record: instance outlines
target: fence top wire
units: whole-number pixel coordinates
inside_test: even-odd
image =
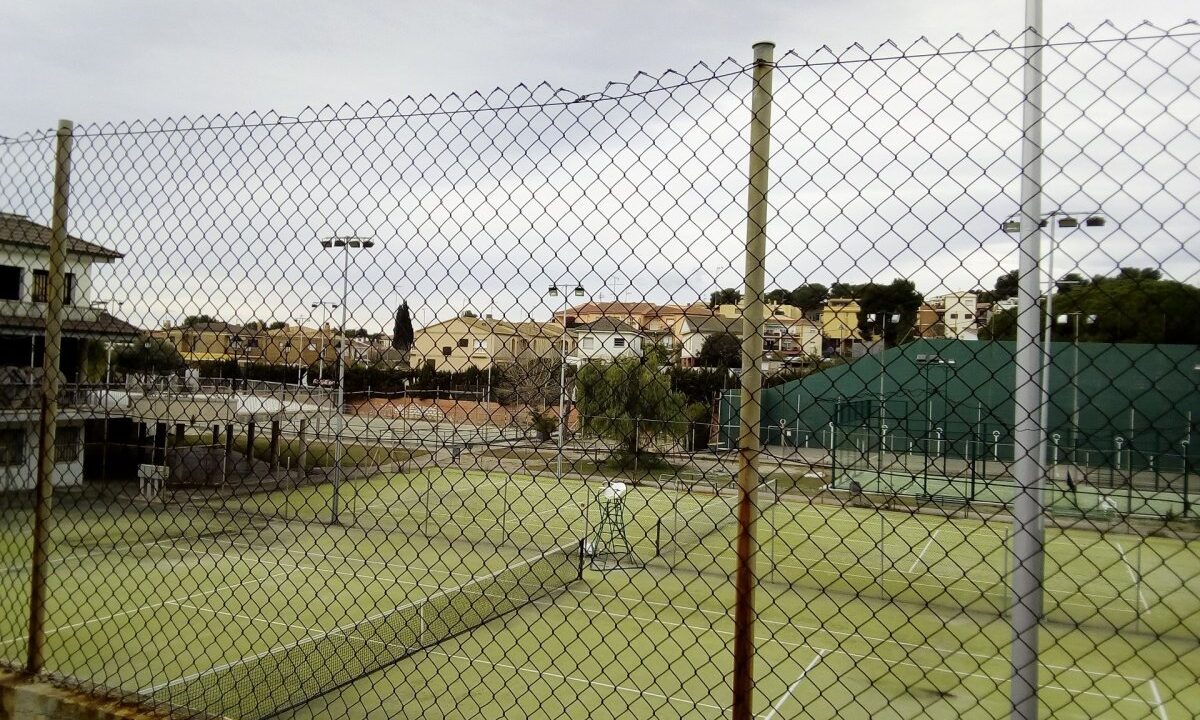
[[[114,121],[78,124],[73,135],[77,137],[92,137],[173,133],[436,117],[468,114],[513,112],[585,104],[618,103],[718,81],[747,77],[753,65],[728,58],[716,63],[699,62],[687,71],[667,70],[657,75],[639,70],[628,82],[609,82],[601,91],[580,92],[543,83],[462,94],[452,93],[442,98],[432,95],[340,106],[309,107],[292,116],[273,111],[150,120]],[[1024,50],[1023,32],[1008,40],[994,30],[973,43],[958,33],[938,44],[923,36],[906,46],[889,39],[870,51],[856,42],[839,52],[824,45],[805,57],[796,49],[785,51],[774,67],[785,70],[1006,52]],[[1043,47],[1056,48],[1128,41],[1146,41],[1182,38],[1200,34],[1200,22],[1190,19],[1166,29],[1146,21],[1125,32],[1108,20],[1085,32],[1068,23],[1046,36]],[[0,135],[0,145],[23,143],[53,137],[54,130],[26,132],[14,137]]]
[[[994,30],[973,43],[958,33],[938,45],[924,36],[904,47],[892,40],[885,41],[872,50],[868,50],[860,44],[856,43],[838,52],[824,45],[806,58],[795,50],[788,51],[775,64],[777,68],[786,69],[944,57],[959,55],[996,53],[1025,50],[1023,31],[1008,41]],[[1062,48],[1081,45],[1189,37],[1200,33],[1200,23],[1190,19],[1169,28],[1162,28],[1146,20],[1129,31],[1122,31],[1110,21],[1104,21],[1090,31],[1085,32],[1068,23],[1045,37],[1045,41],[1037,46],[1048,48]],[[1095,35],[1111,31],[1111,36],[1096,37]]]

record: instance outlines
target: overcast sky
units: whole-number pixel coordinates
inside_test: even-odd
[[[678,83],[665,69],[687,72],[696,84],[610,102],[425,117],[77,138],[72,230],[126,252],[126,258],[101,272],[98,294],[126,301],[124,315],[147,327],[202,312],[233,319],[305,320],[313,300],[339,295],[341,272],[316,241],[331,234],[364,233],[380,241],[371,258],[355,258],[348,273],[353,325],[385,330],[399,300],[412,300],[420,323],[469,308],[518,320],[549,317],[548,282],[583,283],[592,298],[691,302],[718,287],[740,286],[747,119],[745,65],[755,40],[772,39],[779,48],[768,286],[910,278],[927,294],[985,286],[1014,263],[1015,243],[997,224],[1014,209],[1019,175],[1020,53],[1012,50],[909,60],[798,67],[823,44],[838,51],[857,41],[871,51],[890,38],[905,49],[923,35],[939,47],[957,33],[972,44],[996,29],[1001,47],[1021,33],[1023,4],[1010,2],[511,3],[262,3],[16,3],[0,24],[7,61],[0,133],[12,136],[71,117],[85,136],[115,122],[185,117],[202,126],[216,114],[271,110],[288,117],[312,108],[436,95],[426,107],[461,108],[451,95],[548,82],[549,88],[512,92],[516,101],[545,101],[600,91],[646,72],[633,89]],[[1048,56],[1047,207],[1102,208],[1114,220],[1103,230],[1060,237],[1059,268],[1106,274],[1119,265],[1161,265],[1178,280],[1195,279],[1200,222],[1185,200],[1200,194],[1200,143],[1186,123],[1200,113],[1196,91],[1200,62],[1192,39],[1057,47]],[[1107,16],[1123,31],[1146,18],[1167,29],[1185,20],[1181,2],[1138,2],[1047,2],[1047,32],[1069,22],[1088,33]],[[16,143],[0,168],[1,208],[43,217],[47,204],[48,143]],[[703,60],[734,75],[724,80],[694,65]]]
[[[600,91],[607,81],[626,81],[638,69],[655,75],[668,68],[685,69],[701,60],[749,59],[753,41],[774,40],[779,48],[810,52],[825,44],[837,50],[856,42],[870,48],[890,38],[904,45],[923,35],[937,42],[959,33],[972,40],[993,29],[1010,38],[1024,26],[1021,0],[759,0],[576,2],[559,0],[319,1],[206,0],[199,2],[144,0],[6,0],[0,13],[0,47],[4,47],[5,69],[0,75],[0,135],[53,126],[59,117],[89,122],[255,110],[293,114],[305,107],[489,89],[543,81],[578,92]],[[1045,0],[1046,28],[1072,23],[1085,30],[1108,18],[1124,29],[1146,18],[1165,28],[1196,15],[1196,5],[1181,0]]]

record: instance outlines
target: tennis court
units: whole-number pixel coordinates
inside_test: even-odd
[[[486,703],[490,716],[590,718],[623,715],[712,718],[725,715],[731,633],[733,497],[720,481],[637,485],[626,496],[626,532],[638,569],[600,572],[578,554],[578,542],[595,531],[597,482],[442,469],[344,483],[341,527],[327,525],[332,489],[326,484],[193,506],[130,506],[118,521],[104,505],[70,519],[77,535],[60,539],[50,584],[48,663],[56,672],[177,704],[246,718],[286,709],[296,717],[318,717],[336,711],[371,717],[475,716]],[[760,717],[834,717],[852,700],[889,718],[954,712],[964,717],[993,717],[1007,706],[1007,560],[1008,524],[823,505],[766,494],[762,538],[758,664]],[[1054,717],[1183,717],[1196,702],[1200,602],[1187,586],[1200,580],[1200,566],[1179,540],[1072,531],[1052,533],[1047,548],[1047,613],[1056,642],[1045,650],[1043,701]],[[4,621],[4,655],[20,657],[26,632],[16,613]],[[23,518],[13,517],[6,531],[15,540]],[[297,703],[349,681],[347,686],[293,708]],[[686,674],[662,672],[675,665],[698,668]],[[81,518],[93,518],[97,535],[86,533]]]
[[[1115,487],[1101,487],[1086,482],[1082,472],[1075,472],[1073,484],[1065,481],[1070,471],[1058,469],[1055,480],[1046,484],[1045,503],[1053,514],[1101,519],[1123,516],[1154,518],[1179,518],[1200,503],[1200,494],[1181,490],[1144,488],[1128,483]],[[1012,478],[948,476],[921,470],[905,472],[852,469],[839,469],[834,473],[833,486],[841,490],[849,490],[854,481],[866,492],[943,501],[1007,505],[1013,501],[1020,490]]]
[[[732,630],[732,590],[705,577],[660,574],[650,570],[592,577],[586,585],[450,640],[289,713],[286,717],[478,717],[486,706],[489,718],[726,717]],[[834,718],[850,707],[883,718],[938,717],[991,718],[1006,716],[1008,667],[1005,652],[1012,629],[1000,618],[943,615],[900,604],[766,584],[760,589],[756,665],[759,717],[770,720],[793,717]],[[1064,629],[1055,647],[1046,650],[1041,697],[1047,716],[1058,718],[1186,718],[1200,697],[1196,689],[1195,655],[1180,656],[1181,648],[1149,638],[1127,639]],[[672,673],[670,667],[696,668],[695,672]]]
[[[220,528],[213,513],[195,510],[191,517],[207,519],[188,528],[179,507],[158,508],[157,514],[173,519],[173,536],[96,546],[67,546],[53,556],[47,616],[47,666],[62,676],[86,678],[101,686],[208,713],[241,717],[263,717],[515,607],[517,603],[557,590],[578,578],[578,545],[539,555],[492,547],[484,549],[436,540],[409,541],[401,535],[367,534],[354,528],[317,528],[290,522],[234,522],[231,515]],[[0,642],[7,657],[24,652],[26,630],[9,615]],[[129,514],[145,519],[156,512],[143,508]],[[70,618],[74,621],[58,625],[55,618]],[[24,572],[14,564],[7,572]]]

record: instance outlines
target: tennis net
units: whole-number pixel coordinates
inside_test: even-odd
[[[680,498],[694,498],[700,503],[698,508],[687,513],[678,511],[678,502],[674,507],[672,521],[664,525],[661,520],[656,541],[656,556],[671,559],[681,558],[690,550],[698,546],[708,537],[737,522],[738,488],[734,483],[714,490],[713,485],[705,485],[703,493],[699,494],[689,491],[681,494]],[[774,479],[764,479],[757,488],[757,504],[761,511],[773,506],[780,499]]]
[[[558,593],[581,577],[580,547],[578,543],[561,546],[488,575],[364,619],[140,691],[155,702],[209,716],[257,719],[273,716],[394,663],[410,655],[518,609],[538,599]]]

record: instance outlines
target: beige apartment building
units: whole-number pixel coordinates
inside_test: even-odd
[[[438,372],[460,372],[472,367],[484,369],[492,365],[511,364],[542,358],[559,357],[558,341],[569,342],[557,324],[529,322],[515,323],[490,317],[461,316],[419,329],[415,332],[410,364],[415,368],[429,367]],[[568,355],[573,348],[566,347]]]

